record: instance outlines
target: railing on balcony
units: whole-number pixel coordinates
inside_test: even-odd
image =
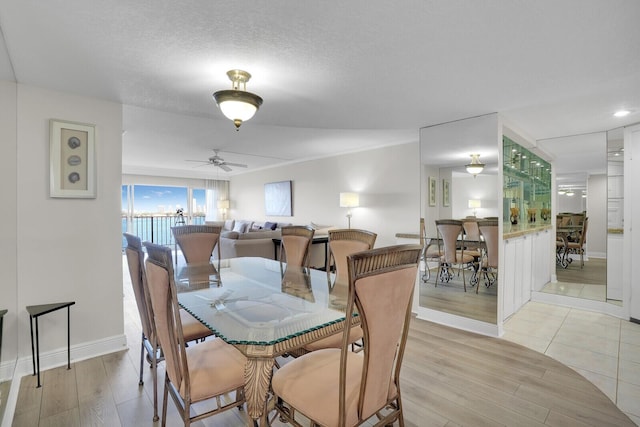
[[[205,214],[196,214],[189,216],[181,216],[174,214],[156,214],[154,215],[144,215],[122,216],[122,233],[127,232],[140,237],[142,241],[149,241],[159,245],[172,246],[175,244],[171,230],[171,227],[178,226],[184,224],[192,224],[197,225],[205,223]],[[126,245],[126,241],[123,237],[123,249]]]

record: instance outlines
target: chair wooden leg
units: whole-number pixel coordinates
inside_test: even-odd
[[[158,379],[157,378],[157,351],[154,351],[151,357],[152,361],[151,369],[151,373],[153,377],[153,395],[154,403],[153,401],[154,410],[153,421],[155,422],[159,420],[158,413],[158,402],[157,383]]]
[[[168,376],[169,375],[165,374],[164,388],[163,395],[163,405],[162,414],[161,425],[162,427],[166,427],[167,410],[168,392],[169,383]]]
[[[143,372],[145,347],[144,342],[145,338],[144,333],[142,333],[141,346],[140,362],[139,377],[139,386],[141,386],[144,384],[143,379]]]

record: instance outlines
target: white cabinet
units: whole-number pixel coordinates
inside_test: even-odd
[[[509,238],[503,241],[504,264],[502,268],[504,272],[502,289],[503,293],[503,320],[507,318],[519,310],[524,304],[530,300],[532,290],[540,290],[550,279],[551,251],[550,231],[546,230],[517,237]]]
[[[608,234],[607,241],[607,282],[606,291],[608,300],[623,300],[623,276],[622,263],[618,261],[623,259],[623,244],[624,234]]]

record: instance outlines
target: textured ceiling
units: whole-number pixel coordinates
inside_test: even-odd
[[[14,79],[21,83],[125,103],[123,165],[124,171],[170,170],[179,175],[212,175],[211,166],[196,168],[186,159],[207,159],[215,148],[251,155],[222,154],[226,161],[250,164],[250,170],[278,162],[320,157],[382,145],[416,141],[421,127],[499,111],[534,138],[539,139],[600,131],[640,121],[640,25],[640,3],[636,0],[547,0],[539,1],[409,0],[401,3],[376,0],[305,2],[283,1],[167,1],[3,0],[0,4],[0,25],[7,49],[0,49],[0,79]],[[254,75],[246,88],[262,96],[265,105],[236,133],[231,122],[223,118],[210,96],[214,91],[231,87],[225,73],[233,68],[245,69]],[[622,106],[635,112],[621,121],[611,115]]]

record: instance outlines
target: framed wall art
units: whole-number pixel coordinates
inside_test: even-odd
[[[93,125],[51,119],[50,124],[50,196],[60,198],[96,198],[95,144],[95,126]]]
[[[267,183],[264,185],[265,193],[265,214],[268,216],[292,216],[292,200],[291,195],[292,185],[292,181],[282,181],[280,182]]]
[[[437,182],[435,177],[429,177],[428,180],[428,196],[429,206],[432,206],[430,207],[436,206],[436,200]]]
[[[443,180],[443,206],[447,208],[450,204],[450,188],[449,183],[447,180]]]

